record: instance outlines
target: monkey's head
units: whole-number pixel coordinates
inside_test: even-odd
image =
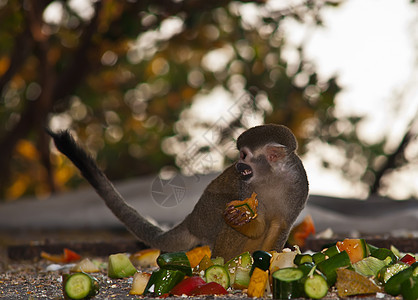
[[[250,182],[257,179],[257,174],[271,174],[277,175],[277,171],[286,161],[290,154],[294,152],[297,148],[297,141],[290,129],[282,125],[270,124],[266,125],[262,125],[251,128],[241,134],[237,140],[237,147],[240,152],[240,158],[236,166],[237,171],[240,172],[241,176],[244,181]]]

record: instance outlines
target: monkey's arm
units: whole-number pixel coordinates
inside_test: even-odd
[[[287,239],[289,228],[287,224],[284,220],[277,219],[273,219],[275,220],[272,220],[267,231],[266,236],[262,244],[261,249],[265,251],[269,251],[273,249],[280,250],[282,249]]]
[[[266,226],[265,219],[259,216],[258,217],[250,221],[250,222],[240,226],[230,226],[232,227],[239,232],[243,234],[251,239],[256,239],[262,236],[266,230]]]

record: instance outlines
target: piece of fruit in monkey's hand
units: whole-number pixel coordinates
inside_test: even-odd
[[[257,217],[257,213],[258,201],[256,197],[258,195],[254,191],[250,197],[243,200],[235,200],[227,203],[226,208],[223,215],[226,223],[232,226],[241,226],[248,223]]]

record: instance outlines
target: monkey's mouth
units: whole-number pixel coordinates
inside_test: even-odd
[[[238,163],[236,166],[237,171],[241,174],[241,178],[244,180],[248,180],[253,176],[253,172],[250,166],[246,164],[242,163]]]

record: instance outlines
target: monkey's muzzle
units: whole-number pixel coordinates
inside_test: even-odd
[[[241,178],[246,181],[247,180],[248,180],[253,176],[253,172],[251,167],[249,165],[242,163],[237,163],[236,166],[237,171],[241,174]]]

